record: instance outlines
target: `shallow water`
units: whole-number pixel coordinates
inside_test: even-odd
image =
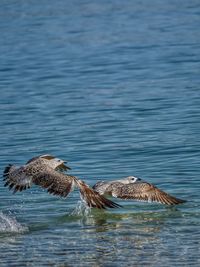
[[[200,199],[199,195],[200,117],[200,45],[199,22],[200,8],[199,1],[165,1],[46,1],[1,1],[0,8],[0,123],[1,127],[0,136],[0,169],[2,173],[7,163],[22,164],[30,158],[39,154],[50,153],[67,160],[72,169],[70,173],[79,176],[92,186],[99,179],[109,180],[134,175],[153,183],[175,196],[188,200],[187,204],[174,208],[167,208],[156,204],[116,201],[125,208],[115,210],[81,212],[78,205],[79,195],[76,190],[65,200],[47,195],[44,191],[36,187],[26,192],[14,195],[0,182],[0,266],[200,266]]]

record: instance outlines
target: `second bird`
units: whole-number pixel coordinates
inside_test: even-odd
[[[169,205],[173,205],[180,204],[186,202],[185,200],[179,199],[161,190],[152,184],[149,183],[139,178],[133,176],[129,176],[127,177],[122,179],[111,181],[105,182],[107,181],[100,181],[96,183],[93,187],[93,189],[102,195],[109,195],[113,197],[118,198],[130,200],[142,201],[147,202],[157,202],[163,204]]]

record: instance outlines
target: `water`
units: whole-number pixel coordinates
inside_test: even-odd
[[[20,194],[13,195],[0,183],[0,254],[1,266],[171,266],[200,266],[200,199],[199,195],[200,117],[200,43],[199,22],[200,8],[199,1],[149,1],[145,0],[139,1],[22,1],[7,0],[0,3],[0,126],[0,169],[2,173],[7,163],[22,164],[33,156],[49,153],[68,160],[72,169],[70,173],[79,176],[92,186],[99,179],[110,180],[132,175],[138,176],[181,198],[189,200],[186,204],[176,208],[168,208],[154,204],[116,201],[125,208],[112,211],[93,211],[80,213],[77,204],[80,195],[75,190],[66,201],[49,195],[39,188],[35,187]]]

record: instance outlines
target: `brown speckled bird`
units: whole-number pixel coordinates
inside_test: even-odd
[[[169,205],[173,205],[180,204],[186,202],[185,200],[182,200],[174,197],[157,188],[157,187],[139,178],[132,176],[130,176],[123,179],[108,182],[102,181],[97,182],[93,187],[93,189],[97,192],[102,195],[109,195],[113,197],[123,199],[140,201],[149,202],[157,202],[163,204]]]
[[[46,189],[49,193],[54,195],[58,195],[62,197],[67,197],[70,192],[76,187],[79,189],[81,198],[89,207],[93,207],[101,209],[105,209],[106,207],[113,208],[119,207],[121,206],[109,200],[102,196],[97,192],[91,189],[86,183],[74,176],[69,175],[59,172],[61,171],[71,169],[66,166],[64,161],[51,155],[40,155],[42,156],[35,157],[31,159],[23,166],[19,167],[12,165],[8,165],[5,169],[3,174],[5,182],[5,186],[9,186],[9,189],[15,192],[24,190],[31,187],[32,183]]]

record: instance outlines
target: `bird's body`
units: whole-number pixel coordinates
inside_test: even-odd
[[[130,176],[123,179],[112,181],[107,182],[103,181],[97,182],[93,187],[93,189],[102,195],[109,195],[113,197],[132,200],[150,202],[157,202],[162,204],[171,205],[180,204],[185,202],[185,201],[174,197],[157,188],[157,187],[139,178],[132,176]]]
[[[61,172],[58,170],[66,170],[70,168],[65,165],[63,160],[54,157],[50,155],[44,155],[37,157],[33,158],[24,165],[20,167],[17,167],[13,165],[10,165],[5,168],[4,173],[5,186],[9,186],[10,191],[12,189],[14,193],[18,191],[21,191],[31,187],[32,183],[46,189],[51,194],[58,195],[63,197],[67,197],[70,192],[76,187],[79,189],[81,197],[86,203],[90,207],[102,208],[111,207],[109,208],[120,207],[116,203],[112,202],[90,188],[86,183],[74,176],[69,175]]]

